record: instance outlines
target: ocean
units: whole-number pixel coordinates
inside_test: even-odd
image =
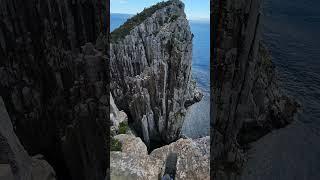
[[[306,123],[310,123],[318,129],[320,125],[320,34],[319,36],[320,28],[320,1],[316,0],[283,0],[279,1],[275,0],[266,0],[263,9],[263,29],[262,27],[263,40],[268,47],[272,54],[274,63],[275,63],[281,84],[281,85],[286,92],[300,101],[303,106],[303,112],[300,120]]]
[[[266,180],[273,179],[290,180],[294,179],[305,180],[320,180],[320,67],[320,13],[319,9],[320,5],[320,1],[316,0],[264,0],[262,12],[262,39],[270,51],[273,58],[281,89],[287,94],[294,98],[302,104],[302,112],[298,114],[296,120],[285,128],[274,131],[251,145],[248,155],[249,159],[245,166],[241,179],[246,180]]]
[[[203,21],[189,20],[191,30],[194,35],[193,43],[192,76],[196,81],[198,86],[204,95],[202,101],[191,106],[187,111],[187,112],[184,124],[182,128],[182,133],[187,136],[191,138],[195,138],[207,136],[209,135],[210,127],[210,63],[210,21]],[[121,25],[129,18],[134,15],[125,14],[111,13],[110,20],[110,30],[111,32],[115,29]]]
[[[193,138],[197,138],[207,136],[209,136],[210,128],[210,21],[203,21],[189,20],[191,30],[194,35],[193,42],[192,70],[192,77],[196,80],[198,88],[202,91],[204,95],[203,99],[199,102],[193,105],[188,109],[182,130],[182,133],[187,136]]]

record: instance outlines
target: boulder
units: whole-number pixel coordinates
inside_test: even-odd
[[[143,156],[149,155],[148,154],[147,148],[146,146],[143,142],[139,137],[137,137],[130,135],[125,134],[122,134],[114,136],[114,139],[119,140],[122,145],[122,149],[121,151],[130,155]]]
[[[160,160],[165,164],[166,159],[171,152],[177,153],[178,158],[177,161],[176,179],[187,180],[210,180],[210,155],[209,157],[210,150],[209,137],[204,137],[199,139],[194,140],[190,139],[180,139],[170,144],[154,150],[151,152],[150,156]],[[162,176],[163,174],[164,166],[162,166]]]

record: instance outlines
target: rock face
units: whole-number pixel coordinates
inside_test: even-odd
[[[107,84],[107,70],[105,53],[106,49],[106,18],[105,1],[92,0],[72,1],[60,0],[40,1],[4,0],[0,2],[0,78],[0,93],[3,98],[17,135],[28,152],[32,155],[41,153],[55,169],[59,178],[64,179],[104,179],[107,165],[106,132],[110,129],[107,125],[109,116],[109,94]]]
[[[202,98],[198,93],[193,93],[194,89],[189,87],[191,79],[192,41],[193,36],[190,30],[189,24],[184,11],[184,4],[177,0],[172,0],[167,2],[163,2],[147,9],[131,19],[131,23],[136,23],[137,25],[128,30],[129,23],[125,24],[111,34],[113,38],[110,48],[110,60],[111,92],[119,108],[125,110],[139,135],[146,144],[159,141],[168,143],[177,139],[180,133],[186,111],[187,106]],[[199,97],[189,97],[193,94]]]
[[[110,176],[112,180],[122,180],[120,179],[137,180],[158,179],[159,175],[161,171],[162,162],[159,160],[149,156],[148,153],[147,148],[143,141],[138,137],[131,135],[126,135],[122,134],[114,137],[116,139],[120,141],[122,145],[121,151],[111,151],[110,158],[110,167],[111,169]]]
[[[119,110],[115,103],[113,98],[111,94],[110,95],[110,120],[112,124],[111,127],[111,134],[116,134],[116,133],[119,129],[120,122],[121,123],[127,123],[128,119],[128,118],[125,112]]]
[[[139,137],[128,135],[118,135],[114,137],[122,143],[122,152],[111,151],[111,179],[153,180],[160,179],[163,175],[165,167],[165,161],[170,152],[174,152],[178,154],[177,165],[176,179],[191,180],[198,180],[196,179],[206,180],[210,180],[209,165],[209,137],[206,137],[194,140],[190,139],[180,139],[175,142],[152,151],[150,155],[147,154],[147,149],[145,145]]]
[[[223,179],[227,176],[219,176],[220,170],[225,171],[233,171],[228,173],[229,175],[233,173],[242,166],[243,154],[240,147],[256,140],[273,129],[283,127],[292,121],[297,108],[296,102],[280,93],[277,84],[274,68],[271,61],[270,55],[260,42],[259,30],[260,26],[260,0],[242,0],[240,1],[228,0],[221,4],[217,1],[213,1],[212,5],[214,10],[213,17],[216,18],[212,28],[216,35],[213,47],[214,53],[212,67],[212,99],[212,110],[214,113],[212,119],[212,153],[211,155],[214,174],[217,179]]]
[[[197,180],[209,180],[210,178],[209,151],[210,153],[209,136],[194,140],[190,139],[180,139],[177,141],[168,145],[154,150],[150,155],[151,156],[161,160],[164,163],[170,152],[174,152],[178,154],[176,177],[176,179]],[[162,166],[162,174],[163,176],[164,166]]]
[[[17,137],[14,132],[12,124],[3,101],[2,97],[0,95],[0,179],[15,180],[13,179],[20,180],[55,180],[55,173],[51,166],[44,160],[39,155],[32,158],[27,153]]]

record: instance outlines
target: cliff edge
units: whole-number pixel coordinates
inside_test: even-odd
[[[193,34],[191,33],[189,23],[184,12],[184,4],[178,0],[169,0],[171,1],[162,2],[148,8],[130,19],[117,29],[111,33],[110,58],[110,75],[111,79],[110,90],[117,106],[128,114],[129,121],[142,139],[147,145],[159,143],[169,143],[177,139],[180,134],[186,112],[186,108],[192,104],[201,100],[202,95],[191,83],[192,40]]]

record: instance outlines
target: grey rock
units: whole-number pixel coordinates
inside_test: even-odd
[[[210,180],[210,165],[209,160],[210,162],[209,151],[210,146],[209,143],[209,137],[205,137],[198,139],[194,140],[190,139],[180,139],[170,144],[154,150],[151,152],[150,156],[159,159],[163,162],[162,171],[162,175],[163,175],[165,164],[166,159],[171,152],[177,153],[178,158],[176,168],[177,166],[176,175],[176,179],[197,180]]]
[[[162,162],[157,159],[147,156],[131,156],[125,153],[112,151],[110,156],[110,160],[111,164],[110,163],[111,172],[110,176],[112,180],[155,180],[159,179],[160,169]]]
[[[122,123],[126,123],[128,122],[128,118],[125,112],[124,111],[120,111],[114,102],[114,100],[111,94],[110,95],[110,120],[112,124],[111,127],[111,131],[114,132],[115,135],[119,129],[119,124]]]
[[[161,141],[169,143],[175,140],[179,137],[186,111],[186,107],[197,101],[200,101],[202,96],[200,92],[192,92],[196,90],[191,86],[192,36],[190,29],[189,23],[184,12],[184,6],[181,1],[173,0],[168,5],[157,10],[129,32],[129,34],[115,41],[110,46],[110,62],[111,92],[118,107],[126,112],[132,119],[134,128],[143,138],[144,142],[148,144],[152,141]]]
[[[187,94],[188,92],[187,97],[187,99],[185,103],[185,107],[187,108],[193,104],[201,101],[203,97],[203,96],[202,92],[198,89],[196,85],[196,81],[192,79],[191,80],[189,84]]]
[[[141,138],[130,135],[121,134],[114,137],[116,139],[120,141],[122,145],[122,152],[116,151],[111,151],[110,160],[110,166],[111,170],[110,174],[111,180],[116,179],[123,180],[121,179],[134,180],[154,180],[158,179],[161,171],[161,167],[163,162],[155,158],[149,156],[146,145],[142,142]]]
[[[121,150],[123,153],[127,153],[128,155],[139,156],[143,156],[148,155],[147,147],[146,146],[143,142],[139,137],[136,137],[132,135],[122,134],[121,134],[114,136],[114,139],[116,139],[121,142],[122,145]]]
[[[56,175],[55,172],[48,162],[44,160],[42,155],[37,155],[32,157],[32,180],[55,180]]]
[[[180,139],[177,141],[170,144],[154,150],[148,155],[146,151],[146,147],[139,137],[137,137],[126,135],[118,135],[114,137],[121,141],[122,145],[122,152],[111,152],[111,178],[113,179],[152,180],[161,178],[164,174],[166,160],[168,155],[173,152],[178,154],[177,163],[176,179],[191,180],[203,180],[210,179],[209,167],[209,137],[206,137],[194,140],[190,139]]]
[[[0,164],[0,179],[10,180],[14,180],[14,176],[12,172],[10,164]]]

